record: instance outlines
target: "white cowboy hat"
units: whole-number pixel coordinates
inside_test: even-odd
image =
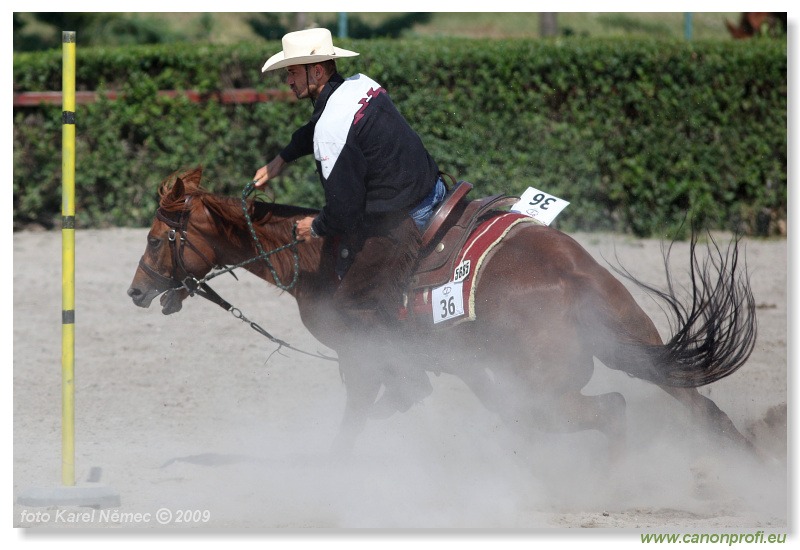
[[[262,68],[262,72],[274,70],[294,65],[299,65],[319,62],[342,57],[352,57],[360,54],[333,46],[331,32],[324,28],[316,28],[288,33],[282,39],[283,50],[269,58]]]

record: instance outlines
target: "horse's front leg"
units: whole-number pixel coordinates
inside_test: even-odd
[[[375,370],[362,368],[361,362],[340,352],[339,356],[340,370],[346,389],[346,402],[344,414],[339,431],[334,440],[331,453],[334,459],[347,459],[352,453],[357,437],[363,432],[370,410],[374,405],[382,383]]]

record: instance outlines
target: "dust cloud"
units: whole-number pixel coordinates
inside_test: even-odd
[[[434,393],[405,413],[368,422],[348,460],[333,460],[329,452],[344,410],[346,392],[335,364],[285,351],[270,356],[276,347],[214,305],[193,297],[179,314],[164,317],[157,306],[146,310],[133,306],[125,293],[147,239],[145,230],[85,230],[76,235],[81,267],[77,271],[76,463],[78,480],[85,480],[93,467],[102,468],[102,482],[121,493],[121,512],[154,514],[158,509],[210,511],[209,518],[185,525],[103,523],[77,527],[162,529],[189,526],[215,529],[298,530],[373,528],[394,532],[419,528],[554,531],[579,527],[694,530],[787,527],[786,242],[748,242],[748,262],[760,270],[752,283],[759,308],[759,341],[748,363],[733,375],[701,389],[773,458],[761,463],[697,430],[694,418],[676,401],[658,388],[595,362],[595,373],[583,393],[621,392],[627,403],[628,450],[616,464],[609,461],[607,440],[599,433],[547,434],[534,430],[525,438],[483,407],[462,381],[450,375],[430,375]],[[46,232],[14,233],[14,492],[58,482],[60,462],[60,320],[59,235]],[[321,349],[300,322],[294,299],[253,277],[220,277],[214,289],[267,329],[303,350]],[[615,245],[624,264],[661,269],[660,242],[588,234],[580,240],[597,258]],[[24,507],[13,505],[14,526],[45,528],[65,526],[23,519]],[[636,272],[643,280],[658,282],[646,273]],[[654,319],[662,315],[659,309],[646,311]]]
[[[282,528],[368,528],[391,529],[424,528],[464,529],[477,527],[491,529],[560,527],[558,518],[592,511],[611,526],[633,514],[679,523],[687,520],[714,523],[729,515],[747,517],[753,526],[786,522],[786,464],[777,458],[766,465],[694,428],[690,414],[658,388],[606,369],[600,362],[586,393],[616,390],[625,394],[628,405],[628,450],[618,463],[609,458],[608,442],[600,433],[548,434],[531,429],[529,439],[510,429],[472,397],[460,381],[450,376],[433,377],[434,394],[404,414],[369,422],[349,459],[334,458],[329,452],[343,405],[343,387],[335,388],[322,400],[302,403],[302,411],[284,426],[275,418],[240,417],[214,444],[215,451],[175,457],[160,467],[159,499],[171,506],[212,509],[216,525],[259,525]],[[235,402],[217,401],[222,409],[235,416]]]

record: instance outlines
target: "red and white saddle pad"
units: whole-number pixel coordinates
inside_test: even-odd
[[[462,322],[476,320],[475,301],[475,291],[482,267],[499,243],[512,231],[520,225],[531,223],[542,225],[540,221],[525,215],[514,213],[506,213],[491,218],[479,224],[467,240],[459,254],[454,271],[449,282],[441,286],[418,289],[408,296],[407,304],[399,313],[399,319],[440,328],[449,327]]]

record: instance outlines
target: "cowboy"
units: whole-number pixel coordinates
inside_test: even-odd
[[[420,244],[420,232],[447,191],[437,166],[420,139],[397,109],[383,86],[361,73],[345,79],[337,71],[336,60],[360,55],[356,52],[334,47],[329,29],[316,28],[289,33],[282,38],[283,50],[269,58],[261,72],[285,69],[287,83],[298,99],[309,98],[314,106],[310,122],[295,131],[289,144],[270,162],[257,170],[254,178],[257,189],[279,175],[287,164],[305,155],[314,154],[326,201],[319,214],[301,219],[296,228],[297,238],[305,240],[334,235],[347,243],[340,256],[346,256],[346,264],[337,268],[341,282],[334,296],[334,306],[350,328],[374,333],[394,324],[404,291],[416,265]]]

